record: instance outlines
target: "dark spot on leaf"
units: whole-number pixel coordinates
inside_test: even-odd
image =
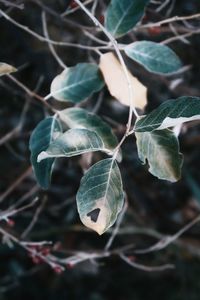
[[[91,218],[91,222],[92,221],[96,223],[100,212],[100,210],[101,209],[97,208],[87,214],[87,216]]]

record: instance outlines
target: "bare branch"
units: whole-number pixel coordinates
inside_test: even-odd
[[[152,252],[161,250],[165,248],[169,245],[175,241],[183,234],[197,223],[200,221],[200,214],[198,217],[193,220],[188,224],[185,226],[179,231],[175,234],[174,235],[162,238],[161,240],[154,245],[146,249],[137,250],[133,251],[138,254],[143,254]]]
[[[165,271],[170,269],[174,269],[175,268],[174,265],[170,264],[167,264],[159,266],[154,266],[152,267],[136,263],[136,262],[131,260],[126,256],[124,254],[120,254],[119,257],[129,265],[137,269],[147,272],[156,272]]]
[[[48,39],[41,35],[30,29],[26,26],[22,25],[9,16],[4,12],[0,9],[0,15],[1,15],[10,22],[19,28],[25,31],[39,40],[39,41],[53,44],[54,45],[60,46],[73,47],[85,50],[91,50],[95,51],[99,49],[112,49],[112,47],[108,46],[95,47],[84,45],[74,43],[66,42],[61,42]]]
[[[43,10],[42,14],[42,18],[43,30],[45,38],[48,40],[48,43],[47,41],[50,50],[52,54],[58,63],[63,69],[67,68],[67,67],[62,60],[58,55],[56,52],[55,47],[54,49],[53,43],[52,45],[49,41],[50,40],[48,31],[47,27],[46,14]]]
[[[17,8],[23,10],[24,8],[24,4],[23,3],[19,4],[11,2],[12,1],[4,0],[0,0],[0,3],[3,3],[5,6],[10,7]]]
[[[173,22],[189,20],[198,19],[200,18],[200,13],[196,14],[187,16],[175,16],[158,22],[145,24],[144,25],[140,25],[135,28],[136,31],[137,29],[138,28],[144,28],[155,27],[159,26],[158,27],[164,24],[173,23]]]

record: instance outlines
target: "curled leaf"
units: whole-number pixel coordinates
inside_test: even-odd
[[[97,151],[101,151],[108,152],[108,151],[104,146],[103,142],[99,136],[96,133],[86,129],[71,129],[66,132],[65,133],[60,135],[54,142],[52,142],[46,150],[41,152],[38,156],[38,162],[39,162],[45,159],[56,157],[56,158],[61,157],[70,157],[78,155],[85,153]]]
[[[109,125],[103,121],[100,117],[81,108],[73,107],[74,108],[70,108],[60,111],[59,114],[60,118],[71,128],[84,128],[93,131],[101,138],[104,143],[105,147],[112,150],[116,147],[118,143],[117,139]]]

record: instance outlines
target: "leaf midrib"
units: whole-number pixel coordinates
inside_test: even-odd
[[[85,84],[83,83],[89,82],[95,79],[97,79],[97,76],[93,76],[86,80],[82,80],[77,83],[74,83],[64,88],[57,90],[56,91],[51,93],[51,96],[54,96],[62,92],[66,91],[75,87],[75,86],[79,86]]]
[[[160,63],[161,61],[161,64],[163,60],[161,60],[163,59],[159,60],[159,56],[157,60],[156,58],[144,53],[145,52],[141,52],[135,49],[129,49],[131,50],[137,55],[153,60]],[[171,64],[165,61],[165,65],[173,66],[174,64],[171,63]],[[144,63],[140,61],[140,64],[144,65]],[[134,58],[134,59],[138,62],[136,58]],[[148,69],[152,70],[151,69],[151,68],[148,67]],[[145,66],[147,67],[146,63]]]
[[[116,26],[114,31],[113,32],[114,36],[116,34],[125,17],[127,14],[127,13],[133,4],[134,3],[130,3],[130,4],[127,8],[122,15],[122,16],[119,20],[119,21]]]

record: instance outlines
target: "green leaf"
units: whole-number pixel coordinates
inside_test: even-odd
[[[12,73],[17,71],[18,70],[14,67],[6,63],[0,62],[0,76],[1,76]]]
[[[131,30],[138,22],[142,17],[144,13],[145,6],[151,1],[148,0],[111,0],[110,6],[109,4],[106,14],[105,23],[106,28],[114,37],[118,37],[122,36]]]
[[[124,50],[128,57],[129,57],[140,64],[149,71],[154,73],[163,74],[168,74],[173,73],[179,70],[182,66],[182,64],[179,58],[170,48],[165,45],[149,41],[138,41],[140,42],[135,42],[125,47]]]
[[[101,139],[96,133],[86,129],[71,129],[66,132],[58,137],[54,142],[52,142],[46,150],[41,152],[38,156],[38,162],[48,158],[59,157],[70,157],[78,155],[89,152],[99,151],[103,151],[109,153],[110,153],[109,150],[105,149],[104,145]]]
[[[94,165],[88,170],[84,176],[81,181],[80,187],[77,194],[77,205],[80,218],[84,225],[94,230],[101,235],[110,227],[115,223],[117,217],[123,206],[124,200],[123,190],[121,178],[120,171],[117,164],[115,160],[110,159],[106,159],[99,162]]]
[[[105,148],[114,150],[113,149],[117,146],[118,142],[116,137],[113,133],[109,125],[106,124],[101,118],[94,114],[90,113],[85,110],[81,108],[70,108],[59,112],[59,115],[61,119],[62,120],[71,128],[84,128],[95,132],[102,140],[104,142]]]
[[[145,164],[147,159],[149,166],[149,172],[160,179],[167,180],[173,182],[175,182],[180,179],[181,175],[181,169],[183,162],[183,156],[179,152],[179,145],[178,140],[170,129],[165,129],[165,130],[149,132],[144,132],[140,133],[136,132],[136,138],[138,151],[138,155],[143,164]]]
[[[135,126],[135,131],[140,132],[151,131],[155,130],[160,130],[182,124],[182,123],[200,119],[200,97],[190,97],[184,96],[186,97],[181,97],[175,100],[170,100],[166,101],[160,105],[157,109],[153,110],[152,112],[138,120]]]
[[[55,77],[51,85],[51,93],[45,98],[46,100],[52,96],[56,99],[60,101],[68,101],[78,103],[84,100],[90,96],[95,92],[99,91],[103,88],[104,84],[103,78],[97,65],[88,63],[80,63],[75,66],[68,68],[59,75]]]
[[[54,159],[48,159],[39,163],[37,161],[38,154],[42,151],[46,150],[50,144],[62,131],[61,127],[58,121],[53,117],[49,117],[40,122],[37,126],[32,133],[29,144],[29,146],[31,153],[31,161],[35,175],[39,184],[42,188],[47,189],[49,186],[51,179],[52,168],[54,161]]]

